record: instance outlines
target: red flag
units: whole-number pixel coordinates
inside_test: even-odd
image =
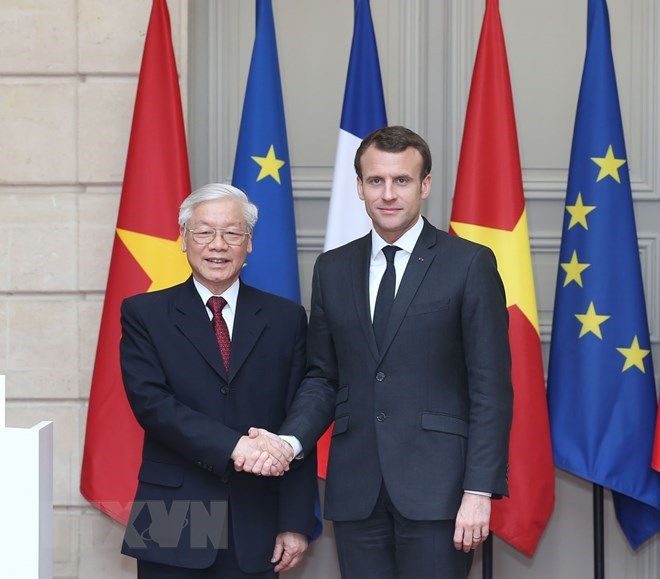
[[[119,343],[121,332],[119,316],[120,304],[125,297],[170,286],[185,280],[191,271],[182,252],[177,221],[179,204],[190,193],[190,179],[178,78],[171,38],[170,20],[166,0],[154,0],[146,38],[138,85],[121,198],[91,387],[81,478],[81,494],[98,509],[125,524],[137,485],[137,473],[141,458],[143,434],[130,409],[123,388],[119,362]]]
[[[533,554],[554,506],[554,473],[535,295],[523,188],[512,95],[504,39],[497,0],[486,0],[486,8],[473,75],[468,105],[451,220],[452,233],[488,246],[494,251],[505,287],[510,320],[509,334],[512,354],[512,378],[514,389],[514,411],[510,445],[509,498],[493,501],[491,527],[496,534],[529,556]]]

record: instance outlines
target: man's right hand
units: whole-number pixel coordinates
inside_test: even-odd
[[[257,475],[270,476],[282,476],[289,468],[289,464],[293,458],[293,450],[289,444],[284,441],[278,436],[264,429],[250,428],[248,436],[242,436],[231,455],[235,470],[247,472]]]

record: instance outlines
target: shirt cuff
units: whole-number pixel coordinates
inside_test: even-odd
[[[463,491],[466,493],[483,496],[490,497],[488,498],[492,497],[492,493],[486,492],[477,491],[467,490],[467,489]]]
[[[303,449],[301,444],[298,439],[294,436],[290,435],[279,435],[281,439],[287,443],[292,447],[294,454],[294,458],[298,460],[304,458]]]

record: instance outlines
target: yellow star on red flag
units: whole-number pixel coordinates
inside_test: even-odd
[[[117,228],[117,234],[128,250],[153,283],[148,289],[149,292],[167,288],[182,282],[190,275],[191,271],[186,255],[182,252],[181,237],[174,241],[145,234]]]
[[[517,305],[537,331],[539,331],[538,316],[533,281],[533,275],[527,222],[525,209],[513,230],[509,231],[467,223],[451,221],[451,227],[458,236],[481,244],[490,247],[495,254],[497,261],[498,270],[504,284],[507,301],[507,307]]]

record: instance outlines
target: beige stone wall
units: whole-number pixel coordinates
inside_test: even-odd
[[[7,374],[7,426],[31,426],[41,420],[54,420],[54,556],[56,577],[113,578],[133,576],[133,562],[118,554],[122,530],[86,504],[78,490],[88,394],[131,122],[138,74],[152,0],[1,0],[0,9],[0,374]],[[185,105],[187,1],[169,0],[175,50]]]

